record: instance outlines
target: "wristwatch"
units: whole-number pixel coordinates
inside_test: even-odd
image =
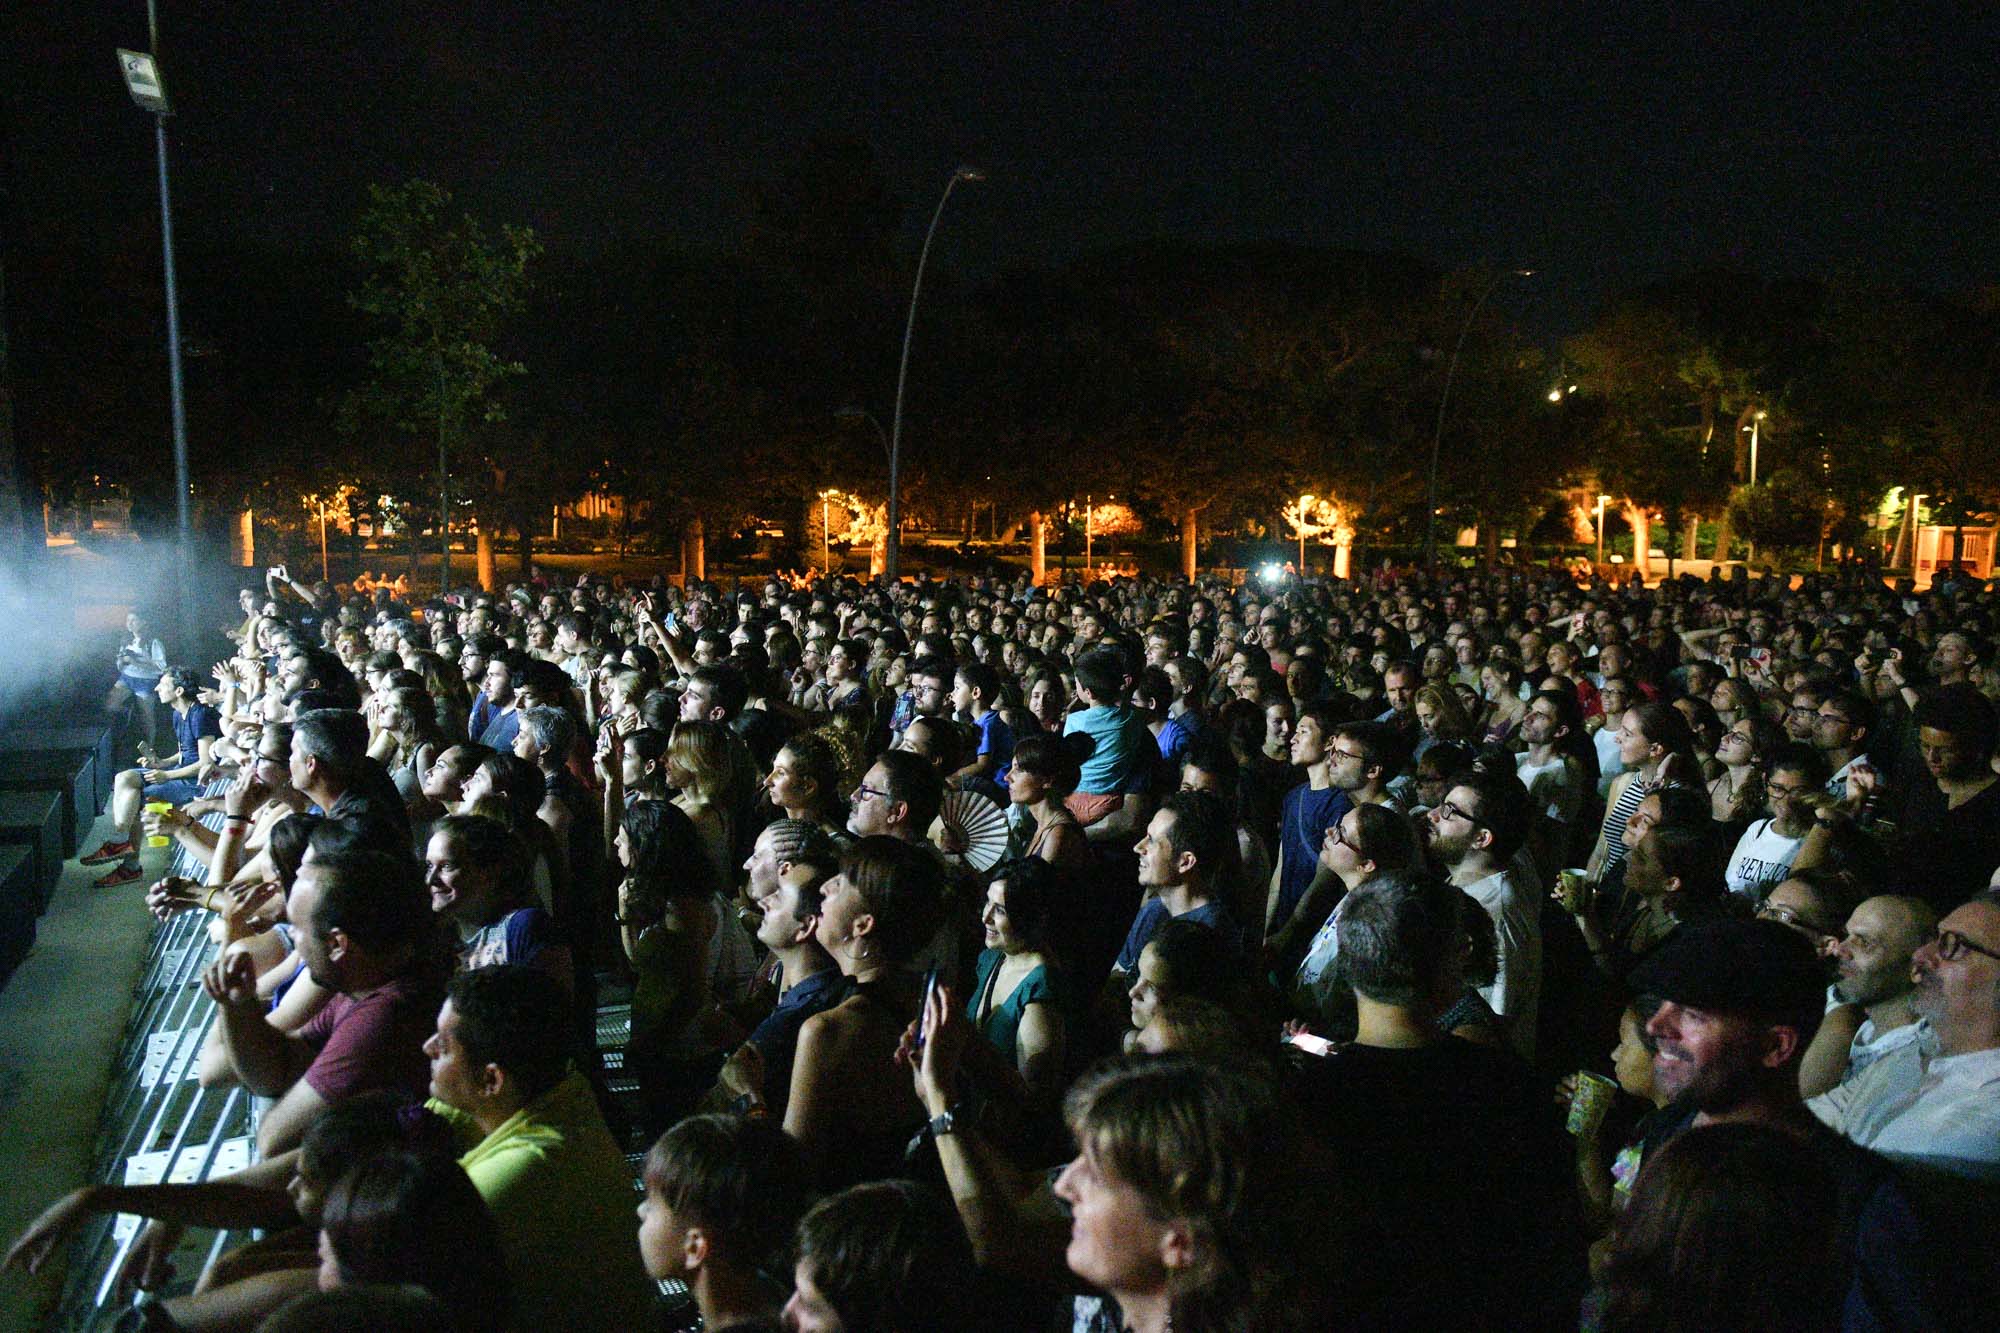
[[[927,1127],[932,1139],[955,1133],[958,1118],[964,1108],[960,1104],[949,1107],[943,1112],[933,1117],[928,1122]]]

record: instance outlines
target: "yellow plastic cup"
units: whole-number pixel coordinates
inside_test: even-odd
[[[174,808],[170,802],[148,802],[143,806],[144,810],[162,818]],[[146,845],[150,847],[167,847],[170,843],[172,838],[162,835],[153,835],[146,838]]]

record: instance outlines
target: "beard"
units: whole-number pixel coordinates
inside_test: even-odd
[[[1455,835],[1448,835],[1436,832],[1434,828],[1428,837],[1427,842],[1430,855],[1437,864],[1447,869],[1455,867],[1470,853],[1476,831]]]

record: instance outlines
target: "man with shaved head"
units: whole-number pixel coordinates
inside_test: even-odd
[[[1838,978],[1831,989],[1837,1004],[1830,1010],[1801,1070],[1802,1091],[1810,1098],[1855,1078],[1875,1062],[1918,1039],[1922,1028],[1913,1004],[1912,959],[1917,950],[1932,938],[1938,925],[1936,911],[1919,898],[1883,894],[1863,901],[1849,914],[1842,935],[1828,942],[1825,951],[1836,966]]]
[[[1877,1061],[1855,1079],[1811,1100],[1809,1107],[1824,1123],[1858,1144],[1899,1162],[1967,1179],[2000,1182],[2000,893],[1988,890],[1948,913],[1912,957],[1913,1008],[1927,1029],[1919,1038]]]

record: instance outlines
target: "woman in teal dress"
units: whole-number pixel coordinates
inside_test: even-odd
[[[1057,891],[1054,867],[1036,857],[1016,859],[1001,866],[990,884],[982,917],[986,947],[978,959],[975,985],[967,1003],[967,1015],[1003,1060],[1019,1074],[1034,1099],[1049,1096],[1060,1088],[1064,1068],[1066,1025],[1062,1004],[1063,978],[1054,956],[1046,948]]]

